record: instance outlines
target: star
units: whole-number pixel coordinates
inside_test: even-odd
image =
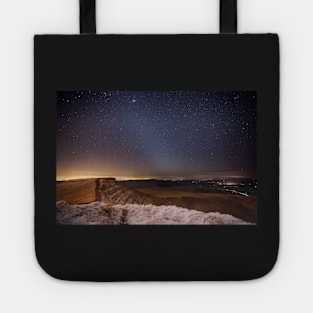
[[[99,176],[128,177],[182,177],[191,178],[208,177],[213,173],[220,175],[247,175],[256,176],[257,118],[257,94],[253,91],[190,91],[186,90],[150,91],[79,90],[77,91],[60,91],[57,95],[57,121],[56,125],[57,143],[57,175],[61,177],[69,173],[75,173],[75,177],[90,175]]]

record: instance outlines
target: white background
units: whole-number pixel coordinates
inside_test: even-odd
[[[36,261],[34,252],[33,221],[34,208],[33,185],[33,34],[78,33],[78,0],[0,0],[0,85],[1,183],[0,272],[0,311],[5,312],[138,312],[263,312],[287,311],[313,312],[312,300],[313,258],[312,246],[313,232],[312,177],[312,141],[313,43],[313,2],[309,0],[239,0],[239,32],[263,33],[276,32],[280,35],[281,55],[281,241],[278,261],[273,271],[264,278],[250,282],[212,283],[74,283],[55,280],[42,271]],[[98,0],[98,33],[213,33],[218,31],[218,0]]]

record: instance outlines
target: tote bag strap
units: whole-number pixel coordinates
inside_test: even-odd
[[[220,0],[220,33],[237,33],[237,0]],[[80,0],[80,33],[84,33],[95,34],[96,32],[96,0]]]
[[[220,33],[237,33],[237,0],[220,0]]]
[[[94,34],[96,33],[96,0],[80,0],[80,32],[81,34],[85,33]]]

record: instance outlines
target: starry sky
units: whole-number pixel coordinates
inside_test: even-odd
[[[56,144],[57,148],[57,180],[93,177],[114,177],[118,179],[205,179],[239,177],[256,177],[257,139],[256,92],[250,91],[94,91],[58,91],[57,98]]]

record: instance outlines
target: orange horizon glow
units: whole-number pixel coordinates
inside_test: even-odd
[[[243,175],[236,175],[218,176],[194,177],[196,176],[191,177],[171,176],[160,176],[138,177],[134,177],[130,176],[124,177],[109,175],[98,175],[94,176],[82,175],[72,175],[74,176],[62,177],[58,177],[57,176],[56,181],[61,181],[80,180],[84,179],[113,178],[118,181],[141,180],[170,180],[174,181],[185,180],[201,180],[199,181],[206,180],[227,179],[243,179],[252,178],[255,176]]]

